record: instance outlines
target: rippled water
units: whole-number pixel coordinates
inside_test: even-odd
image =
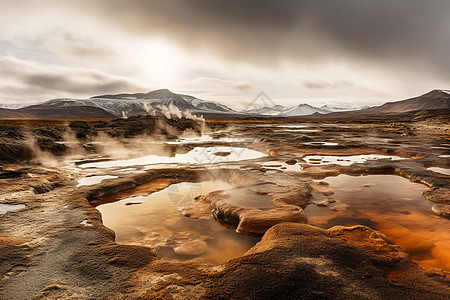
[[[116,232],[116,241],[120,243],[143,245],[148,245],[156,248],[159,258],[169,260],[177,260],[200,259],[214,264],[218,264],[242,255],[259,241],[259,238],[240,235],[231,230],[226,228],[213,219],[193,219],[184,216],[178,211],[178,207],[192,201],[196,196],[216,190],[232,188],[231,186],[222,181],[212,181],[197,183],[191,183],[187,182],[169,185],[171,181],[161,180],[155,180],[143,186],[114,195],[105,197],[99,200],[107,203],[98,205],[97,208],[102,214],[104,224]],[[192,251],[188,255],[186,251]]]
[[[340,175],[336,177],[331,177],[324,179],[336,193],[329,197],[337,201],[326,207],[320,207],[311,204],[304,210],[310,224],[324,228],[329,228],[336,225],[343,225],[347,226],[361,224],[380,231],[391,241],[407,250],[413,260],[424,267],[431,268],[439,268],[450,270],[450,220],[432,214],[431,209],[432,203],[420,194],[428,188],[420,184],[413,183],[406,179],[395,175],[384,175],[356,176]]]

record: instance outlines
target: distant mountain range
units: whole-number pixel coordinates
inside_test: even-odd
[[[315,107],[305,103],[292,107],[287,107],[278,105],[271,107],[266,107],[248,110],[244,111],[244,113],[260,115],[274,116],[287,117],[304,116],[311,115],[316,113],[321,114],[326,114],[334,112],[350,111],[354,110],[358,110],[368,108],[370,107],[368,106],[356,108],[346,108],[332,107],[325,105],[321,107]]]
[[[434,90],[421,96],[401,101],[389,102],[377,107],[364,107],[351,109],[327,106],[315,107],[305,103],[292,107],[286,107],[279,105],[240,111],[236,111],[222,104],[216,102],[203,100],[192,96],[173,93],[165,88],[145,93],[103,95],[95,96],[88,99],[76,99],[68,98],[54,99],[40,103],[27,106],[23,104],[15,105],[0,105],[0,118],[34,118],[61,119],[94,118],[108,119],[138,115],[159,114],[181,116],[202,115],[206,118],[219,118],[232,119],[285,117],[340,118],[349,118],[370,115],[400,113],[411,111],[416,111],[442,109],[450,109],[450,90]]]
[[[372,116],[380,116],[385,115],[385,116],[410,112],[415,111],[422,111],[444,109],[450,109],[450,90],[433,90],[421,96],[399,101],[388,102],[380,106],[372,107],[356,111],[341,112],[337,112],[321,115],[316,114],[311,116],[321,118],[366,118]]]

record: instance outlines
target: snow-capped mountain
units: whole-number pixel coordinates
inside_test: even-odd
[[[337,112],[352,111],[364,109],[370,108],[371,107],[367,105],[360,107],[355,107],[351,108],[347,107],[338,107],[332,106],[324,105],[320,108],[326,110],[330,112]]]
[[[286,107],[279,105],[272,107],[266,107],[255,109],[245,111],[245,113],[254,114],[276,116],[282,116],[286,117],[311,115],[317,113],[322,114],[326,114],[334,112],[343,111],[348,111],[361,109],[363,108],[346,108],[332,107],[325,105],[321,107],[315,107],[308,104],[303,103],[293,107]]]
[[[270,107],[266,107],[248,110],[243,111],[243,113],[253,114],[264,115],[277,116],[279,115],[287,109],[287,108],[281,105],[275,105],[277,106]]]
[[[377,107],[344,108],[325,105],[321,107],[315,107],[305,103],[290,107],[278,105],[242,111],[236,111],[222,104],[216,102],[203,100],[192,96],[174,93],[166,89],[161,89],[145,93],[102,95],[96,96],[86,99],[77,99],[67,98],[55,99],[32,105],[25,104],[7,105],[0,105],[1,118],[46,118],[50,119],[79,118],[92,118],[109,119],[139,115],[167,115],[181,117],[181,116],[202,115],[206,118],[229,119],[264,118],[305,116],[330,118],[335,117],[357,117],[363,114],[388,114],[427,110],[446,109],[450,108],[450,90],[434,90],[421,96],[400,101],[389,102]]]
[[[18,103],[4,104],[0,103],[0,108],[11,109],[19,109],[33,105],[38,104],[36,103]]]
[[[32,106],[30,106],[26,109],[45,108],[91,107],[99,108],[111,114],[119,117],[126,116],[155,114],[170,112],[174,113],[181,112],[188,112],[192,114],[199,115],[206,113],[236,113],[234,110],[222,104],[211,101],[202,100],[192,96],[179,94],[174,93],[166,89],[162,89],[145,93],[106,95],[95,96],[88,99],[78,99],[66,98],[54,99]]]

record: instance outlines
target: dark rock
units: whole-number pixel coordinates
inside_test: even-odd
[[[69,124],[69,127],[73,129],[89,129],[91,128],[87,122],[81,121],[74,121]],[[105,121],[104,123],[106,123]]]
[[[141,202],[128,202],[124,204],[127,206],[135,205],[139,205],[143,203]]]
[[[297,162],[298,161],[294,159],[291,159],[284,162],[287,164],[290,165],[295,165]]]
[[[213,155],[218,156],[220,156],[225,157],[230,155],[232,153],[230,152],[216,152],[214,153],[213,154]]]

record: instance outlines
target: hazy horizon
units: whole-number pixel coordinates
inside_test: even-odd
[[[230,1],[203,0],[185,1],[102,0],[96,1],[64,1],[48,0],[43,3],[29,0],[0,3],[0,104],[40,102],[55,98],[86,98],[101,94],[145,92],[166,87],[172,91],[222,103],[234,109],[244,109],[262,90],[278,105],[289,106],[306,103],[316,106],[325,105],[347,107],[374,105],[415,97],[433,90],[450,88],[450,2],[436,0],[428,1],[335,1]]]

